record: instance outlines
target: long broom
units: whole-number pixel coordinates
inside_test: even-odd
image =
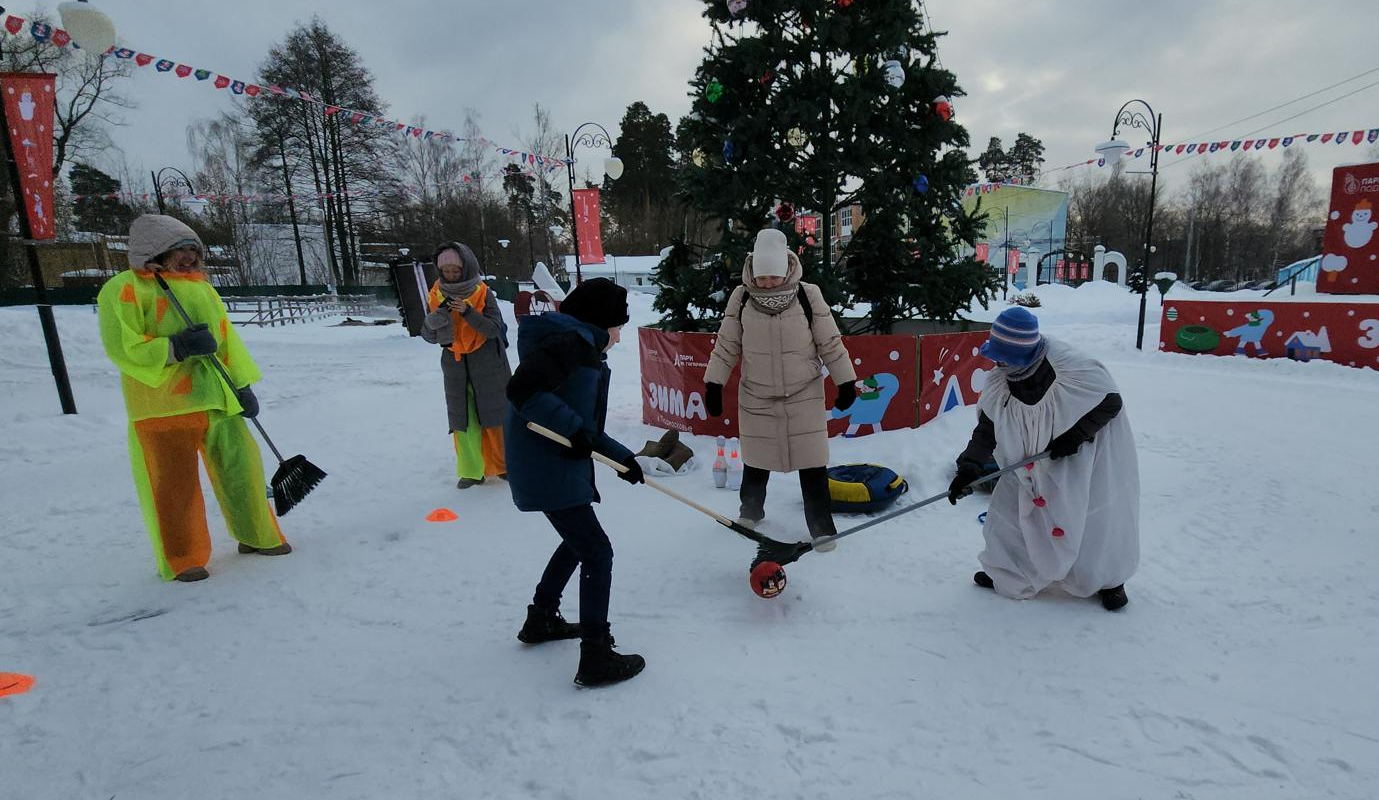
[[[277,515],[284,516],[307,496],[328,474],[310,462],[302,455],[295,455],[285,460],[258,420],[250,419],[279,462],[279,466],[270,483]],[[189,327],[196,324],[191,318],[159,271],[154,271],[155,279],[168,300]],[[213,366],[221,378],[233,392],[239,390],[218,358],[213,355],[206,358]]]
[[[706,515],[724,527],[758,544],[760,553],[766,552],[787,560],[782,563],[788,563],[797,559],[811,548],[810,542],[785,543],[768,537],[752,529],[737,523],[679,494],[653,479],[643,477],[646,485]],[[534,422],[528,422],[526,427],[536,433],[566,447],[572,446],[569,439]],[[593,458],[620,473],[628,472],[628,468],[605,455],[596,451],[591,454]]]

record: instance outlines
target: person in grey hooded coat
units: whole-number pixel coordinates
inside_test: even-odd
[[[441,364],[449,425],[457,457],[458,488],[464,489],[483,483],[486,477],[505,477],[503,426],[507,408],[506,388],[512,373],[507,356],[506,329],[495,293],[483,282],[480,265],[472,250],[460,242],[445,242],[435,250],[435,262],[440,273],[428,296],[429,313],[422,324],[421,336],[425,341],[442,346]]]

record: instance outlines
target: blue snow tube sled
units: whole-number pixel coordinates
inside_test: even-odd
[[[891,469],[883,466],[871,464],[850,464],[827,468],[829,488],[833,513],[876,513],[887,508],[909,489],[907,482]]]

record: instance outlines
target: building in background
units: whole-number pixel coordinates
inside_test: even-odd
[[[636,256],[622,256],[606,255],[604,264],[580,264],[580,272],[585,279],[600,277],[607,278],[629,290],[652,294],[658,293],[658,288],[651,277],[662,259],[659,255]],[[563,259],[563,267],[572,280],[577,271],[573,255],[565,255]]]

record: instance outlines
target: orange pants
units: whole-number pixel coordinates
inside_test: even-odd
[[[161,577],[168,581],[189,568],[206,566],[212,552],[198,465],[198,453],[204,461],[231,537],[256,548],[272,548],[285,542],[268,502],[260,452],[242,417],[217,410],[137,421],[131,424],[129,444],[135,482]]]

